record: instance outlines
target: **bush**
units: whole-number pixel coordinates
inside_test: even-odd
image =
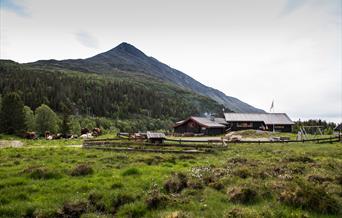
[[[93,173],[93,169],[89,165],[85,164],[79,164],[81,165],[77,165],[71,172],[71,176],[84,176],[89,175]]]
[[[129,203],[133,203],[135,200],[136,199],[135,196],[132,195],[127,193],[120,193],[112,197],[111,202],[111,211],[112,213],[116,213],[118,208],[124,205]]]
[[[224,189],[225,186],[220,182],[218,181],[212,183],[210,183],[209,186],[210,187],[214,189],[219,191]]]
[[[81,217],[81,215],[87,211],[87,203],[83,202],[79,202],[75,203],[64,203],[62,210],[59,215],[62,217],[69,217],[76,218]]]
[[[142,217],[146,214],[147,210],[147,209],[144,203],[140,202],[136,202],[134,203],[130,203],[125,205],[118,211],[117,216],[118,217],[139,218]]]
[[[287,157],[282,160],[284,162],[297,162],[308,163],[312,163],[316,162],[311,158],[306,156],[290,156],[292,157]]]
[[[300,181],[296,183],[288,185],[285,190],[281,192],[279,197],[279,201],[287,205],[295,207],[299,207],[305,209],[314,211],[319,213],[328,214],[336,214],[340,211],[340,206],[336,199],[327,194],[327,192],[321,187],[308,184]]]
[[[26,169],[25,168],[24,173],[28,174],[30,178],[35,179],[56,179],[61,177],[61,175],[59,173],[51,171],[51,170],[41,167],[30,167]]]
[[[98,193],[94,192],[89,195],[88,200],[89,205],[93,207],[94,209],[94,210],[98,211],[103,212],[107,209],[106,208],[105,204],[103,200],[104,198],[103,194]]]
[[[119,189],[123,187],[123,184],[120,182],[115,182],[111,185],[111,189]]]
[[[253,211],[246,208],[234,208],[230,210],[225,212],[223,216],[225,218],[251,218],[260,217],[257,213]]]
[[[326,177],[319,175],[311,175],[308,177],[308,181],[321,184],[325,182],[332,182],[333,180],[332,178]]]
[[[149,209],[155,209],[159,207],[165,206],[166,203],[168,199],[167,198],[164,194],[161,193],[157,185],[155,184],[153,184],[151,189],[148,193],[147,197],[145,201],[146,204]]]
[[[167,214],[164,216],[162,217],[169,218],[188,218],[192,217],[190,214],[183,211],[173,211],[175,212],[170,212],[172,213]]]
[[[187,178],[185,174],[181,173],[175,173],[177,174],[173,174],[171,178],[165,182],[164,187],[165,190],[170,193],[178,193],[182,191],[183,189],[187,187]]]
[[[257,197],[257,192],[251,188],[247,187],[236,187],[228,191],[229,200],[235,203],[248,204],[255,202],[255,201]]]
[[[250,170],[246,167],[242,167],[237,169],[233,172],[234,175],[239,177],[245,179],[251,176],[251,174]]]
[[[187,187],[194,189],[202,189],[203,187],[203,183],[198,179],[194,178],[190,178],[187,182]]]
[[[122,173],[122,176],[129,176],[136,175],[140,175],[141,173],[138,169],[134,168],[130,168],[126,170]]]

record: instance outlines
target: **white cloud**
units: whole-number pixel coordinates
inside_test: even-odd
[[[275,99],[276,112],[288,112],[293,118],[318,117],[325,117],[335,121],[341,120],[342,112],[341,37],[341,0],[308,0],[299,2],[287,0],[247,0],[185,1],[177,0],[171,1],[149,0],[116,0],[112,1],[100,0],[58,0],[32,0],[26,5],[32,16],[23,18],[1,8],[1,57],[23,62],[54,58],[58,59],[85,58],[110,49],[123,41],[131,43],[146,53],[186,73],[205,84],[212,86],[262,109],[268,110],[272,99]],[[290,2],[298,4],[290,7]]]
[[[96,38],[89,33],[85,31],[80,31],[75,34],[76,39],[83,45],[86,47],[93,48],[98,48],[98,42],[97,38]]]

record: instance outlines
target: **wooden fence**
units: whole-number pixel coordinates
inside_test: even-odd
[[[126,138],[116,138],[96,139],[92,139],[84,140],[83,147],[88,148],[105,150],[120,151],[126,151],[130,152],[132,151],[147,152],[170,153],[200,154],[201,153],[213,153],[220,150],[224,150],[228,148],[229,144],[241,144],[252,143],[256,144],[275,143],[304,143],[308,142],[323,143],[328,143],[341,142],[341,134],[340,136],[313,139],[295,140],[271,141],[261,141],[257,140],[253,141],[238,141],[232,142],[224,140],[189,140],[165,139],[164,144],[157,144],[149,143],[145,141]]]

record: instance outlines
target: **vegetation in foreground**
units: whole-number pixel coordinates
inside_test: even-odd
[[[221,153],[204,155],[182,155],[147,153],[119,153],[70,147],[61,143],[54,145],[50,143],[39,146],[44,140],[35,140],[21,148],[5,148],[0,150],[0,217],[165,217],[341,217],[342,193],[342,147],[341,143],[329,144],[242,144],[232,145],[228,150]]]

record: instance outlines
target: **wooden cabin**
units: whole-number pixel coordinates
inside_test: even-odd
[[[292,132],[292,128],[295,123],[284,113],[224,113],[225,119],[228,124],[228,130],[233,131],[252,129],[259,130],[269,131],[273,131],[273,127],[277,132]]]
[[[173,127],[174,129],[174,133],[183,134],[194,134],[213,135],[219,135],[225,133],[227,123],[224,118],[218,118],[210,117],[212,118],[200,117],[189,117],[188,119],[177,122]]]

